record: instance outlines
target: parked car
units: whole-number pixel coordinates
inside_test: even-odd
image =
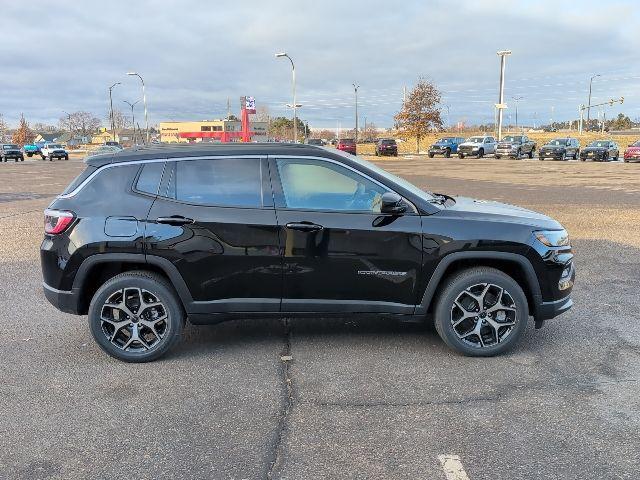
[[[534,141],[529,139],[526,135],[507,135],[502,140],[497,143],[495,154],[495,158],[499,159],[503,156],[511,157],[518,159],[525,155],[532,159],[536,149],[536,145]]]
[[[429,157],[432,158],[436,155],[442,155],[448,158],[452,154],[458,153],[458,146],[463,143],[465,139],[461,137],[443,137],[430,146],[428,153]]]
[[[580,153],[580,159],[583,161],[589,160],[598,161],[618,161],[619,157],[619,147],[615,142],[607,140],[597,140],[599,141],[594,141],[587,145]]]
[[[112,147],[119,149],[123,149],[123,146],[116,141],[106,141],[101,145]]]
[[[324,141],[321,139],[308,139],[306,144],[313,145],[321,146],[325,145]]]
[[[53,143],[46,143],[41,150],[41,155],[43,160],[47,160],[51,161],[56,158],[61,159],[68,160],[68,153],[61,144]]]
[[[0,150],[0,160],[6,163],[9,159],[13,159],[17,162],[20,161],[24,161],[23,153],[18,145],[14,144],[2,144]]]
[[[628,145],[627,149],[625,149],[624,156],[624,162],[640,162],[640,141],[636,142]]]
[[[356,143],[354,139],[339,139],[336,146],[338,150],[340,150],[349,153],[353,155],[356,155]]]
[[[467,156],[476,156],[480,158],[487,154],[495,153],[496,147],[496,139],[492,136],[474,136],[467,139],[458,146],[458,155],[461,159]]]
[[[28,156],[26,157],[31,157],[34,155],[41,155],[41,149],[45,142],[36,142],[29,144],[25,144],[23,147],[23,152]]]
[[[398,147],[395,139],[381,139],[377,141],[375,148],[375,155],[379,156],[389,155],[398,157]]]
[[[580,154],[580,145],[578,140],[574,138],[558,138],[550,141],[540,148],[538,154],[540,160],[543,161],[548,158],[555,160],[567,160],[571,158],[575,160],[579,158]]]
[[[545,321],[569,309],[575,273],[569,236],[560,223],[545,215],[505,204],[428,193],[370,163],[342,152],[306,145],[266,144],[202,144],[126,150],[86,159],[86,169],[47,207],[41,254],[44,293],[49,302],[64,312],[87,315],[94,339],[105,352],[124,361],[141,362],[159,358],[180,338],[186,318],[193,323],[214,323],[233,317],[357,315],[392,314],[410,321],[432,321],[447,345],[469,356],[491,356],[513,347],[523,335],[531,314],[538,329]]]

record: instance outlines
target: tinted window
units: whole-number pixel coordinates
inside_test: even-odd
[[[138,178],[136,185],[136,190],[155,195],[157,195],[165,163],[163,162],[154,162],[152,163],[147,163],[143,165],[142,170]]]
[[[358,174],[344,167],[328,162],[316,160],[294,159],[279,159],[277,165],[282,185],[285,203],[288,208],[316,210],[353,211],[361,211],[380,212],[381,196],[387,189]]]
[[[173,192],[176,199],[187,203],[216,206],[254,207],[262,207],[261,180],[260,164],[259,159],[222,158],[215,159],[180,161],[176,162],[176,166],[169,190]]]
[[[88,166],[85,170],[78,175],[67,187],[62,194],[64,195],[69,193],[76,189],[78,186],[94,172],[98,169],[93,166]]]

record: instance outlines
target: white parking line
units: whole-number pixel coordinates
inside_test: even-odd
[[[469,480],[469,478],[465,471],[459,456],[457,455],[448,455],[445,454],[437,456],[441,464],[445,474],[447,480]]]

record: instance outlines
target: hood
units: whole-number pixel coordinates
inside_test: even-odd
[[[547,150],[564,149],[568,146],[564,145],[549,145],[547,144],[540,147]]]
[[[483,145],[482,143],[468,142],[464,142],[459,145],[460,146],[466,146],[479,147]]]
[[[466,197],[454,197],[456,204],[443,209],[452,215],[459,216],[463,216],[468,219],[518,224],[531,226],[534,229],[549,229],[551,230],[563,228],[559,222],[543,214],[520,207],[493,201],[478,200]]]
[[[507,141],[503,140],[499,142],[498,141],[498,145],[509,145],[520,144],[523,142],[517,141]]]
[[[585,147],[584,146],[583,151],[605,151],[609,149],[606,147],[597,147],[593,146],[591,147]]]

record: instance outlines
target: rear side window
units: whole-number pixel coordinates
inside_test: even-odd
[[[148,193],[154,195],[158,194],[158,191],[164,168],[165,162],[154,162],[143,164],[142,169],[138,178],[135,189],[140,192]]]
[[[72,192],[85,180],[93,173],[98,169],[93,166],[87,166],[84,171],[79,174],[67,187],[62,194],[64,195],[68,194]]]
[[[189,160],[175,162],[175,168],[168,187],[169,196],[186,203],[211,206],[262,208],[261,173],[260,159],[226,158],[219,159]]]

